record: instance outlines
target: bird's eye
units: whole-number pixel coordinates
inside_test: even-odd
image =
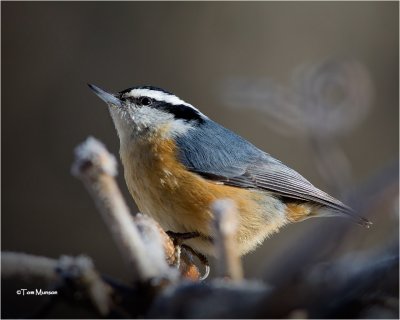
[[[146,97],[141,97],[139,101],[142,106],[148,106],[152,104],[152,100],[150,98]]]

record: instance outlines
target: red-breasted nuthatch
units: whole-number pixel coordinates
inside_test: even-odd
[[[370,222],[363,218],[356,216],[349,207],[314,186],[301,175],[239,136],[208,118],[196,108],[169,92],[150,86],[139,86],[127,89],[115,94],[108,93],[93,85],[88,85],[98,96],[107,103],[120,140],[120,154],[124,168],[124,175],[128,188],[140,211],[155,218],[165,230],[177,233],[193,233],[199,236],[184,242],[197,251],[204,254],[213,254],[211,221],[213,218],[210,206],[216,199],[229,198],[235,202],[239,212],[238,241],[238,252],[241,256],[253,249],[269,235],[288,223],[300,221],[313,216],[323,216],[342,215],[353,217],[361,224],[368,226]]]

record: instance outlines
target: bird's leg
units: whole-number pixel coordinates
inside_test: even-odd
[[[182,248],[190,252],[190,253],[198,258],[205,268],[205,274],[199,280],[203,280],[207,278],[209,274],[210,270],[208,259],[202,254],[196,251],[189,246],[183,244],[184,241],[195,238],[200,237],[200,233],[196,232],[177,233],[172,231],[167,231],[168,236],[173,239],[174,244],[176,247],[176,252],[175,250],[176,255],[175,264],[179,270],[180,265],[180,261],[181,251]]]
[[[171,231],[166,231],[167,235],[172,239],[176,249],[175,252],[175,265],[179,270],[180,266],[181,252],[182,243],[186,240],[198,237],[201,235],[197,232],[192,232],[178,233]]]

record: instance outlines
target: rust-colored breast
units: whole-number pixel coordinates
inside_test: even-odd
[[[230,198],[236,202],[240,216],[238,235],[239,242],[244,244],[259,235],[261,238],[265,237],[267,222],[263,213],[266,209],[265,204],[268,198],[268,194],[214,183],[205,179],[194,173],[189,172],[177,159],[176,146],[173,140],[159,139],[155,138],[146,142],[138,141],[129,148],[122,148],[121,156],[124,167],[124,173],[128,188],[138,206],[140,211],[153,216],[161,225],[164,229],[179,232],[191,232],[196,231],[207,236],[211,234],[210,228],[212,216],[210,209],[211,203],[217,199]],[[270,197],[271,201],[276,199]]]

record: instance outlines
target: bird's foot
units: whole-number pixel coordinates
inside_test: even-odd
[[[197,257],[204,267],[205,268],[205,272],[199,279],[200,281],[205,280],[208,276],[210,272],[210,266],[208,260],[206,256],[202,254],[190,247],[186,245],[182,245],[181,247],[186,250],[190,252],[193,255]]]
[[[181,250],[183,249],[185,250],[194,256],[196,256],[205,268],[205,272],[203,276],[200,277],[200,281],[205,279],[208,277],[210,270],[208,259],[202,254],[196,251],[189,246],[183,244],[183,241],[199,237],[201,235],[197,232],[192,232],[178,233],[171,231],[167,231],[168,236],[172,239],[176,248],[175,255],[175,266],[179,269],[181,261]]]

